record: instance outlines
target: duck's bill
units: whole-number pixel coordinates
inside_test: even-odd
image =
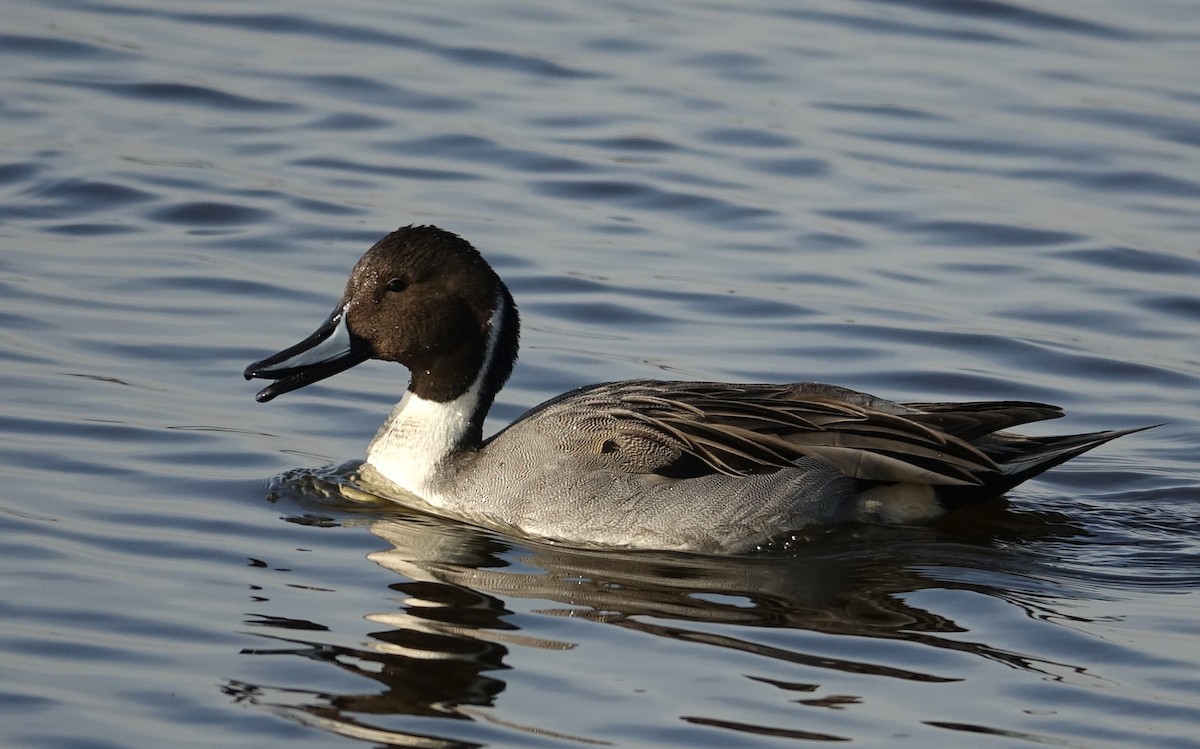
[[[301,388],[346,370],[370,358],[370,347],[364,340],[352,335],[346,325],[344,308],[338,308],[311,336],[293,346],[248,366],[244,372],[246,380],[255,378],[275,380],[256,395],[257,402],[266,402],[281,394]]]

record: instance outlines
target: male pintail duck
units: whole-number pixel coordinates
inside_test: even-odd
[[[896,403],[836,386],[812,383],[764,384],[638,380],[583,386],[539,405],[489,439],[482,438],[483,419],[512,370],[518,351],[518,312],[507,286],[466,240],[433,226],[408,226],[387,235],[367,251],[352,270],[343,296],[332,315],[308,339],[247,367],[244,377],[274,380],[256,396],[260,403],[336,374],[370,358],[402,363],[411,373],[409,387],[368,448],[366,461],[387,479],[442,513],[476,523],[573,545],[682,550],[709,553],[739,553],[806,526],[851,522],[908,523],[929,520],[957,506],[994,498],[1043,471],[1136,429],[1064,436],[1028,437],[999,430],[1064,415],[1059,407],[1032,402]]]

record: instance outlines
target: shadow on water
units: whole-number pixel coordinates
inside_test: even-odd
[[[286,520],[310,526],[364,526],[388,546],[367,558],[397,576],[387,597],[398,604],[393,610],[363,612],[364,619],[380,626],[363,645],[334,643],[331,628],[315,618],[256,617],[245,623],[275,631],[253,633],[271,643],[242,651],[255,656],[293,656],[322,664],[374,686],[345,693],[298,683],[268,685],[229,680],[222,688],[235,699],[338,734],[389,746],[470,747],[484,743],[436,735],[438,725],[421,721],[419,730],[388,724],[389,719],[439,718],[501,723],[489,710],[508,686],[503,675],[514,649],[566,652],[580,645],[551,626],[551,633],[529,631],[539,617],[580,620],[664,639],[804,668],[807,675],[830,671],[867,677],[932,684],[962,681],[962,677],[863,658],[848,658],[755,636],[768,630],[793,630],[825,636],[889,640],[986,659],[1016,669],[1049,676],[1075,666],[988,645],[964,635],[970,631],[947,614],[908,602],[913,594],[927,589],[969,591],[1016,605],[1031,617],[1064,617],[1054,605],[1072,597],[1047,571],[1035,548],[1041,542],[1084,538],[1090,533],[1057,513],[1015,511],[1000,501],[930,527],[846,527],[816,531],[781,542],[769,551],[738,557],[710,557],[673,553],[573,549],[510,538],[441,518],[367,502],[353,483],[354,463],[332,469],[293,471],[275,480],[272,498],[302,511]],[[593,745],[596,740],[503,722],[503,729]],[[819,685],[749,676],[803,696]],[[769,734],[769,727],[723,726]],[[843,736],[813,734],[807,739],[846,740]],[[534,600],[532,621],[521,605]]]

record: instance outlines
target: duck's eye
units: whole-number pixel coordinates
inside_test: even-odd
[[[389,280],[386,285],[387,292],[402,292],[407,289],[409,284],[407,278],[397,277]]]

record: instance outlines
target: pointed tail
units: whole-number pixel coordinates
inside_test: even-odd
[[[969,487],[938,487],[937,494],[943,505],[950,508],[999,496],[1023,482],[1083,453],[1120,437],[1153,428],[1160,425],[1082,434],[1041,437],[1032,437],[1000,432],[978,441],[974,444],[995,461],[1000,470],[982,477],[984,485]]]
[[[1084,434],[1046,437],[1020,437],[1017,441],[1008,443],[1001,449],[994,452],[985,447],[984,449],[1001,467],[1000,475],[1006,485],[1001,491],[1006,491],[1020,483],[1081,454],[1122,436],[1146,430],[1160,425],[1122,429]]]

